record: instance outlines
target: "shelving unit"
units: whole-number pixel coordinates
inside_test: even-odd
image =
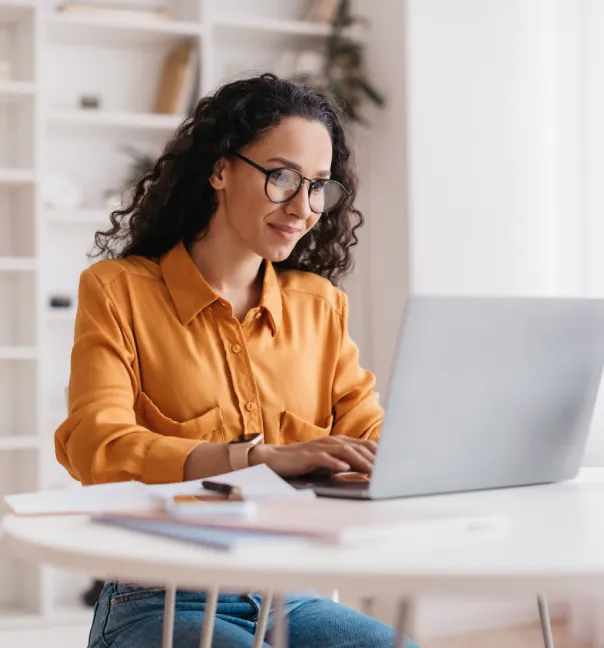
[[[38,263],[36,258],[20,257],[0,257],[0,272],[35,271],[38,267]]]
[[[0,494],[61,486],[73,483],[54,458],[53,434],[66,415],[65,398],[80,273],[93,261],[87,258],[96,230],[108,227],[110,209],[105,206],[107,194],[121,190],[130,162],[121,149],[127,144],[156,156],[185,116],[154,114],[153,103],[166,55],[178,43],[190,41],[198,54],[199,94],[207,94],[223,82],[240,76],[268,71],[285,74],[286,53],[322,49],[330,27],[302,21],[308,0],[167,0],[174,20],[122,19],[59,13],[51,5],[59,0],[0,0],[0,59],[8,57],[14,72],[12,80],[0,82],[0,300],[9,305],[6,325],[0,320],[0,406],[4,415],[0,424]],[[88,623],[92,612],[81,607],[79,600],[90,579],[55,569],[25,566],[0,552],[0,629],[68,623]],[[42,203],[42,185],[49,172],[64,174],[76,183],[82,194],[81,205],[56,209]],[[72,298],[73,308],[50,309],[49,298],[57,293]],[[99,97],[99,109],[81,109],[80,98],[85,94]]]
[[[226,15],[224,16],[218,16],[213,22],[214,28],[221,31],[232,30],[251,33],[256,32],[262,32],[272,34],[277,34],[281,36],[288,35],[292,35],[313,36],[323,38],[327,36],[330,32],[330,25],[326,24],[293,20],[265,18],[241,17],[236,15],[230,16]]]
[[[170,133],[174,131],[183,119],[185,115],[158,115],[146,113],[122,112],[112,112],[96,110],[65,110],[49,113],[48,120],[50,125],[60,125],[76,127],[88,127],[113,128],[135,130],[145,130]]]
[[[36,172],[32,169],[22,169],[0,168],[0,190],[2,190],[3,186],[11,186],[28,184],[32,184],[36,182]]]
[[[31,435],[27,436],[14,436],[0,437],[0,452],[5,451],[31,449],[39,449],[40,445],[40,438],[35,435]]]
[[[19,346],[15,345],[8,345],[4,346],[0,346],[0,360],[38,360],[39,351],[37,346],[27,346],[23,345]]]
[[[35,93],[35,86],[32,82],[14,81],[0,81],[0,103],[4,103],[23,100],[23,99],[33,97]]]

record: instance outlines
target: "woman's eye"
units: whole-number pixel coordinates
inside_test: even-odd
[[[287,185],[291,183],[291,175],[286,171],[275,171],[271,173],[270,179],[272,183],[283,185]]]
[[[316,193],[322,192],[324,188],[328,181],[326,180],[315,180],[311,185],[311,192]]]

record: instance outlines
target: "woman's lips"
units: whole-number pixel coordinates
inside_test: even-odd
[[[269,227],[273,229],[276,233],[288,240],[295,240],[299,238],[303,230],[300,228],[296,228],[291,226],[269,223]]]

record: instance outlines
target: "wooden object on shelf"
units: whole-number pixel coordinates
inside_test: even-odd
[[[339,8],[340,0],[314,0],[309,6],[304,20],[311,22],[315,22],[330,23],[334,20]]]
[[[184,114],[189,108],[190,99],[195,83],[194,75],[197,69],[196,60],[196,49],[190,41],[184,41],[171,50],[166,59],[157,92],[154,112],[164,114]]]

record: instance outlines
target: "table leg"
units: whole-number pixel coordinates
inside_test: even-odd
[[[261,648],[265,637],[272,599],[272,592],[268,592],[263,595],[256,630],[254,637],[254,643],[253,648]]]
[[[412,603],[408,600],[404,599],[399,602],[398,609],[396,630],[397,632],[395,640],[395,648],[406,648],[407,643],[406,638],[406,633],[410,624],[410,620],[412,612]]]
[[[274,596],[274,606],[273,608],[274,622],[271,634],[271,646],[274,648],[287,648],[288,640],[288,635],[287,620],[284,613],[285,609],[284,597],[280,594]]]
[[[176,587],[171,586],[166,588],[165,593],[164,615],[163,624],[163,629],[162,648],[172,648],[173,642],[174,623],[176,595]]]
[[[217,588],[215,588],[206,592],[206,602],[205,606],[204,619],[201,636],[200,648],[211,648],[218,598],[219,592]]]
[[[551,627],[547,602],[546,598],[542,595],[538,595],[537,599],[543,638],[545,648],[554,648],[554,644]]]

